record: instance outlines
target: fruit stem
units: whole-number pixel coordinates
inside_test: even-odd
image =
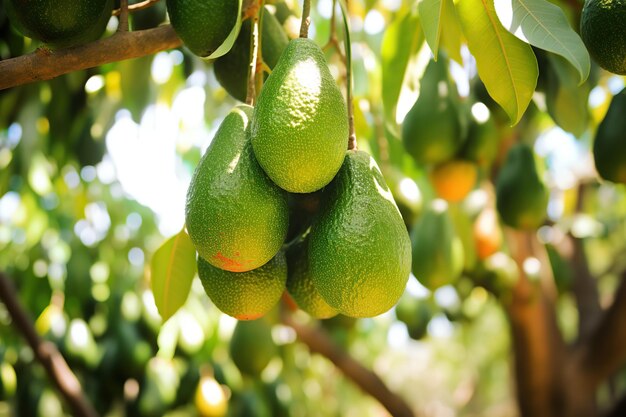
[[[128,6],[128,10],[130,13],[148,8],[149,7],[162,0],[145,0],[141,2],[133,4]],[[121,8],[117,9],[114,9],[112,13],[113,16],[119,16],[121,13]]]
[[[349,22],[349,13],[347,5],[347,0],[338,0],[341,7],[345,34],[345,61],[346,71],[347,107],[349,127],[348,148],[350,150],[357,150],[358,147],[356,138],[354,120],[354,109],[352,93],[352,69],[351,42]]]
[[[262,7],[263,0],[259,0],[257,7],[252,18],[252,34],[250,42],[250,61],[248,71],[248,82],[247,89],[246,104],[253,106],[256,98],[256,87],[255,89],[256,82],[257,62],[259,50],[259,14]]]
[[[310,4],[311,0],[303,0],[302,18],[299,37],[302,38],[308,38],[308,31],[310,24]]]
[[[129,30],[128,11],[128,0],[120,0],[120,7],[119,22],[118,31],[123,32],[128,32]]]
[[[263,62],[262,51],[262,36],[263,20],[264,12],[263,14],[265,0],[259,0],[258,24],[257,41],[257,54],[255,70],[255,99],[257,98],[262,88],[264,80],[263,74],[264,68],[268,66]]]

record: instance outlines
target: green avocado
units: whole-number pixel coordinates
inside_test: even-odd
[[[314,318],[323,319],[329,318],[338,314],[337,310],[326,303],[315,286],[312,279],[309,264],[309,242],[308,235],[293,243],[287,250],[288,277],[286,286],[289,293],[300,309],[304,311]]]
[[[427,288],[431,290],[453,283],[458,279],[463,269],[464,259],[463,243],[456,232],[448,210],[448,205],[444,200],[438,199],[432,201],[412,231],[411,236],[413,252],[412,271],[419,282]]]
[[[581,15],[581,24],[580,28],[581,36],[590,54],[601,67],[615,74],[626,75],[626,0],[586,0]]]
[[[264,265],[279,251],[286,236],[289,212],[286,193],[270,181],[256,161],[249,141],[249,124],[253,108],[243,104],[234,108],[223,121],[205,154],[197,166],[188,189],[185,214],[187,231],[200,256],[215,267],[236,272],[248,271]]]
[[[418,99],[405,117],[402,128],[402,137],[406,150],[420,165],[436,164],[450,160],[456,153],[464,139],[463,128],[458,111],[458,96],[455,85],[450,82],[448,75],[447,60],[441,58],[437,61],[431,61],[427,67],[421,82],[420,93]]]
[[[593,151],[596,168],[600,176],[606,180],[618,183],[626,184],[626,89],[624,89],[613,97],[607,113],[597,130],[593,147]]]
[[[430,321],[434,314],[433,308],[427,299],[421,299],[414,296],[407,292],[405,292],[400,299],[395,309],[397,319],[405,324],[409,335],[412,339],[417,340],[424,338],[427,334],[427,328]]]
[[[167,0],[166,5],[171,24],[177,34],[189,50],[200,57],[206,57],[212,54],[226,40],[236,23],[239,9],[237,1],[229,0],[213,0],[209,1],[187,0]]]
[[[325,190],[319,216],[313,224],[309,238],[309,265],[312,281],[325,301],[345,315],[353,317],[372,317],[387,311],[396,303],[404,291],[410,273],[411,259],[410,240],[402,218],[389,189],[374,159],[366,152],[349,150],[341,169],[333,181]]]
[[[242,374],[253,376],[259,376],[272,359],[279,352],[273,341],[271,333],[271,327],[267,320],[261,319],[250,321],[239,321],[236,325],[230,341],[229,349],[231,358]]]
[[[214,61],[214,71],[217,80],[231,96],[243,102],[246,100],[247,90],[247,82],[250,59],[251,20],[247,19],[243,22],[238,36],[231,50],[223,56]],[[263,61],[270,69],[274,68],[289,41],[286,33],[274,15],[264,8],[262,20],[261,47]]]
[[[213,266],[200,257],[197,258],[198,274],[207,295],[219,310],[240,320],[254,320],[265,315],[275,306],[284,292],[287,275],[287,266],[284,252],[280,251],[275,257],[264,265],[251,271],[241,272],[226,271]]]
[[[26,36],[42,41],[52,48],[64,48],[89,42],[98,39],[104,32],[112,13],[114,2],[110,0],[6,0],[8,16],[16,28]]]
[[[545,219],[549,195],[545,185],[539,175],[532,150],[529,146],[520,143],[513,146],[509,151],[496,181],[496,203],[497,209],[504,223],[513,228],[529,230],[535,229],[542,225]]]
[[[313,40],[300,38],[290,41],[260,93],[252,122],[252,145],[258,161],[270,178],[280,187],[290,192],[309,193],[325,187],[335,176],[342,164],[348,139],[348,120],[346,104],[342,94],[331,74],[321,49]]]

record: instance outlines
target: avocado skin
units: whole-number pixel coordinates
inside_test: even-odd
[[[610,72],[620,75],[626,75],[626,0],[586,0],[581,13],[581,22],[580,31],[581,37],[591,56],[601,67]]]
[[[505,224],[516,229],[529,230],[535,229],[542,225],[545,219],[549,195],[544,183],[539,177],[532,149],[527,145],[519,143],[513,146],[509,151],[504,164],[498,176],[496,183],[496,206],[499,214]]]
[[[198,274],[207,295],[219,310],[239,320],[254,320],[267,314],[278,302],[284,291],[287,277],[287,266],[284,251],[279,251],[275,257],[264,265],[251,271],[241,272],[233,272],[220,269],[213,266],[200,257],[197,258]]]
[[[370,155],[362,151],[349,150],[341,169],[334,180],[325,190],[319,217],[312,227],[309,239],[309,264],[312,280],[325,301],[345,315],[353,317],[372,317],[389,310],[398,300],[404,291],[411,267],[411,246],[407,230],[389,189],[376,163]]]
[[[86,43],[98,39],[104,32],[113,10],[114,0],[6,0],[5,5],[10,20],[23,35],[42,41],[52,48],[64,48]]]
[[[235,107],[223,121],[209,147],[196,168],[188,190],[185,214],[188,233],[200,256],[216,267],[235,272],[241,272],[257,268],[269,261],[280,249],[287,233],[289,211],[287,201],[287,194],[270,181],[256,161],[249,141],[249,123],[253,108],[243,104]]]
[[[171,24],[177,34],[189,50],[200,57],[206,57],[212,54],[226,39],[237,22],[238,2],[230,0],[213,0],[209,1],[203,0],[167,0],[166,5]]]
[[[319,293],[314,284],[311,276],[309,264],[309,258],[308,235],[291,244],[286,253],[288,268],[288,277],[286,286],[288,291],[300,309],[301,309],[314,318],[323,319],[329,318],[338,314],[337,310],[327,304]]]
[[[260,93],[252,122],[252,143],[257,160],[271,179],[282,188],[293,193],[309,193],[321,189],[333,179],[343,162],[348,139],[348,120],[346,103],[329,70],[322,49],[313,41],[305,37],[290,41]]]
[[[238,36],[231,50],[223,56],[215,60],[213,65],[215,74],[217,80],[231,96],[242,102],[245,102],[247,93],[247,82],[250,59],[251,20],[247,19],[243,22]],[[284,30],[274,15],[264,8],[261,41],[261,50],[264,63],[272,70],[278,61],[289,40]]]
[[[626,184],[626,89],[624,89],[613,97],[607,113],[597,130],[593,147],[594,158],[596,169],[601,177],[606,180],[618,183]]]

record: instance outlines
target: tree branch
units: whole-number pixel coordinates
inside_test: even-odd
[[[604,314],[587,343],[581,346],[581,357],[580,364],[581,372],[591,387],[596,387],[626,363],[626,316],[626,270],[622,272],[621,282],[615,294],[614,300],[611,306]]]
[[[412,410],[401,397],[390,391],[383,381],[373,372],[365,367],[336,345],[322,329],[302,325],[294,321],[289,313],[283,314],[283,322],[294,329],[299,340],[308,346],[310,351],[321,354],[333,363],[346,377],[350,379],[364,391],[380,402],[389,412],[393,417],[414,417]]]
[[[522,416],[549,417],[554,415],[555,397],[560,394],[554,390],[562,385],[559,380],[564,359],[564,345],[556,321],[554,309],[539,285],[533,285],[525,274],[523,266],[525,260],[535,255],[534,232],[523,232],[507,230],[507,239],[521,276],[513,291],[511,301],[506,306],[511,326],[513,347],[515,352],[515,364],[517,387],[517,396]],[[548,267],[544,260],[542,268]]]
[[[25,339],[39,362],[43,365],[48,375],[71,408],[73,415],[77,417],[98,417],[97,413],[84,394],[79,381],[53,343],[44,340],[37,334],[32,321],[20,303],[15,290],[9,279],[4,273],[0,272],[0,301],[5,304],[15,326]]]
[[[32,53],[18,57],[0,61],[0,90],[32,82],[51,79],[67,73],[94,67],[109,63],[153,54],[165,50],[178,47],[183,44],[170,25],[164,25],[157,28],[132,32],[118,32],[111,36],[91,43],[70,48],[53,51],[39,49]]]

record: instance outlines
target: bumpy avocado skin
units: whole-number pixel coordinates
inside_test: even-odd
[[[615,74],[626,75],[626,0],[586,0],[581,15],[581,36],[590,54],[601,67]]]
[[[240,105],[234,108],[223,121],[208,149],[196,168],[188,190],[186,205],[186,224],[189,235],[200,256],[215,267],[236,272],[242,272],[257,268],[265,264],[279,251],[287,233],[289,211],[286,193],[270,181],[256,161],[249,141],[249,125],[253,107]]]
[[[280,251],[275,257],[264,265],[251,271],[241,272],[226,271],[213,266],[199,256],[197,261],[198,274],[207,295],[216,306],[224,313],[241,320],[254,320],[267,314],[277,303],[284,292],[287,275],[287,266],[284,252]]]
[[[348,121],[346,104],[342,94],[331,74],[321,49],[314,41],[304,38],[291,40],[264,86],[258,99],[252,123],[252,143],[257,160],[271,179],[284,190],[297,193],[311,193],[327,185],[335,176],[343,161],[348,138]]]
[[[345,315],[353,317],[372,317],[389,310],[398,300],[404,291],[411,267],[411,244],[406,228],[388,187],[376,163],[367,152],[350,150],[347,154],[341,169],[334,180],[325,190],[320,215],[312,227],[309,239],[309,264],[312,280],[326,302]]]

